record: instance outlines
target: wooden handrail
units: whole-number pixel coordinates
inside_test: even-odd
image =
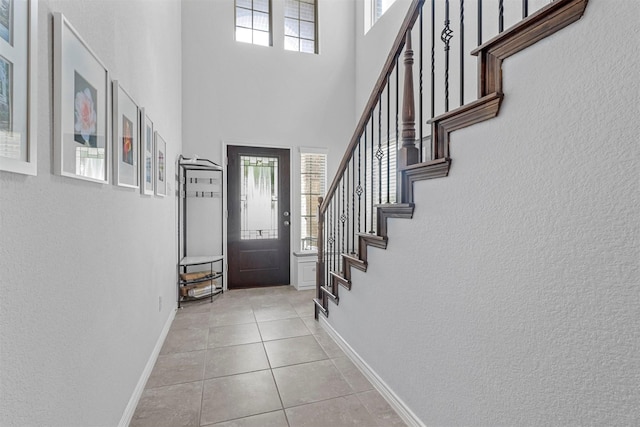
[[[360,136],[362,135],[372,113],[386,85],[388,76],[392,73],[397,60],[404,46],[406,39],[406,33],[412,29],[425,0],[413,0],[405,17],[380,74],[378,78],[360,119],[358,123],[345,153],[339,165],[338,169],[319,209],[319,214],[324,215],[352,156],[359,143]]]

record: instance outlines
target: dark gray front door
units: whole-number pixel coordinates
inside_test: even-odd
[[[227,175],[228,191],[228,288],[280,285],[288,285],[290,281],[290,224],[291,220],[289,203],[290,197],[290,154],[288,149],[279,149],[237,146],[227,146],[228,163]]]

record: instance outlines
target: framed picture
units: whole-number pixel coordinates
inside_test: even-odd
[[[166,147],[167,145],[164,139],[163,139],[156,130],[155,135],[155,195],[163,197],[167,195],[167,170]]]
[[[137,105],[126,91],[122,88],[117,80],[113,80],[113,132],[114,174],[115,184],[122,187],[139,188],[139,175],[138,165],[140,141],[139,110]]]
[[[58,175],[101,183],[109,183],[109,163],[111,154],[109,141],[110,99],[110,84],[108,70],[61,13],[55,12],[54,17],[54,170]]]
[[[36,87],[37,59],[37,0],[24,1],[0,0],[0,170],[30,175],[37,175],[36,111],[37,95]]]
[[[145,110],[141,109],[140,117],[141,125],[140,172],[141,182],[140,186],[142,195],[154,195],[154,169],[154,134],[153,123],[146,114]]]

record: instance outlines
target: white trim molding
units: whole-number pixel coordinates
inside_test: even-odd
[[[348,358],[356,365],[361,372],[409,427],[427,427],[400,398],[395,393],[382,379],[361,357],[341,336],[328,322],[324,317],[320,317],[319,322],[322,327],[333,339],[343,351]]]
[[[172,310],[164,326],[153,350],[141,375],[122,416],[118,426],[121,427],[125,427],[129,426],[146,384],[154,367],[161,350],[176,314],[177,308]]]

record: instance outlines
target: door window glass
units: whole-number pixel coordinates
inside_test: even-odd
[[[278,239],[278,158],[259,156],[240,156],[241,174],[241,240]]]

